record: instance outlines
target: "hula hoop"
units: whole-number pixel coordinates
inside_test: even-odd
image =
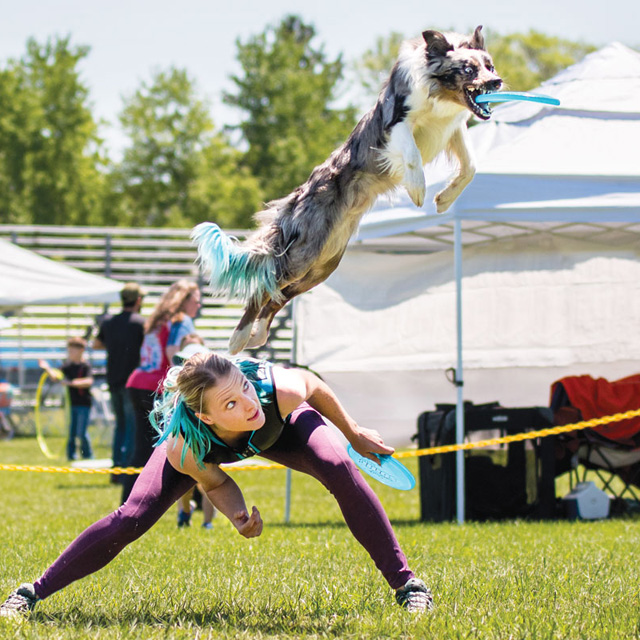
[[[36,438],[41,451],[49,459],[56,459],[61,457],[52,453],[48,447],[45,440],[42,428],[41,419],[40,408],[42,397],[42,393],[46,379],[51,376],[45,370],[40,377],[36,391],[34,411],[34,420],[36,432]],[[65,422],[69,424],[69,392],[67,387],[64,387],[64,402]]]

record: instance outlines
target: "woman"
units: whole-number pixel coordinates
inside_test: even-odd
[[[140,354],[140,364],[131,374],[126,384],[135,413],[135,429],[133,450],[128,462],[129,466],[142,467],[152,454],[155,433],[148,419],[157,392],[160,387],[169,368],[172,356],[179,348],[180,340],[179,331],[173,327],[185,323],[185,314],[188,310],[194,318],[200,306],[200,293],[196,283],[182,279],[174,283],[161,297],[145,324],[145,332]],[[137,475],[122,476],[122,504],[126,501],[136,480]]]
[[[170,362],[172,361],[174,356],[180,349],[183,341],[186,337],[195,333],[194,320],[200,309],[201,305],[201,294],[196,283],[188,282],[184,289],[184,297],[177,311],[171,319],[171,323],[167,346],[167,356]]]
[[[410,569],[379,500],[350,459],[338,437],[324,422],[323,416],[335,424],[359,453],[373,459],[373,453],[388,454],[394,450],[385,445],[378,433],[358,426],[347,413],[329,387],[312,373],[297,369],[287,369],[250,359],[226,359],[210,352],[193,355],[182,367],[172,369],[165,384],[165,396],[157,401],[152,418],[161,434],[154,453],[140,475],[126,504],[82,533],[34,584],[24,584],[12,593],[0,609],[0,615],[27,614],[39,599],[43,599],[74,581],[100,569],[113,559],[124,547],[147,531],[175,501],[196,483],[200,483],[211,501],[230,521],[242,536],[249,538],[261,535],[263,522],[256,506],[249,513],[239,486],[218,465],[259,454],[265,458],[316,477],[336,498],[351,532],[367,551],[395,593],[397,602],[411,612],[421,612],[432,608],[432,594]]]

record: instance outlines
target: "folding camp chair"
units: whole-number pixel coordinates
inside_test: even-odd
[[[556,465],[557,475],[568,470],[571,489],[579,482],[584,482],[590,472],[596,475],[605,491],[622,503],[626,498],[640,504],[640,427],[635,434],[627,432],[625,436],[614,440],[591,428],[562,434],[557,440],[559,461]],[[572,424],[584,420],[580,409],[573,406],[561,379],[552,386],[551,407],[556,425]]]

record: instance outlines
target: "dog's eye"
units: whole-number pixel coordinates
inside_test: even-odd
[[[487,67],[485,68],[491,72],[494,72],[495,70],[494,66],[492,64],[488,63],[485,66]]]
[[[475,72],[475,68],[469,65],[468,65],[464,67],[463,72],[467,75],[473,75]]]

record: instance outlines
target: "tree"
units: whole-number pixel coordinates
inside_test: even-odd
[[[105,180],[99,169],[103,159],[100,153],[101,143],[89,103],[89,90],[79,79],[78,64],[89,52],[88,46],[71,47],[69,38],[49,40],[42,46],[32,39],[27,42],[27,54],[19,61],[10,61],[0,74],[0,142],[2,149],[0,153],[0,217],[3,221],[38,224],[91,224],[97,222]]]
[[[378,36],[372,49],[368,49],[354,65],[357,76],[367,96],[373,98],[378,95],[384,82],[389,76],[398,56],[400,45],[405,38],[400,32],[393,32],[386,37]]]
[[[565,68],[579,61],[587,54],[595,50],[594,46],[546,35],[531,29],[527,34],[516,33],[503,36],[489,31],[487,37],[487,45],[494,61],[494,65],[510,90],[521,91],[533,89]]]
[[[206,102],[197,96],[194,83],[185,70],[171,68],[154,74],[151,83],[144,83],[125,103],[120,119],[122,125],[131,142],[125,150],[121,164],[113,171],[113,188],[123,199],[114,205],[130,226],[187,226],[207,218],[217,211],[224,211],[224,223],[247,222],[249,214],[259,207],[260,196],[257,184],[245,171],[240,171],[238,166],[239,154],[233,150],[223,136],[214,132],[214,126]]]
[[[314,26],[304,23],[300,17],[289,15],[279,25],[267,27],[265,31],[243,43],[237,40],[238,58],[244,74],[231,77],[236,86],[236,93],[224,93],[223,102],[243,110],[247,116],[238,127],[248,147],[243,161],[253,175],[257,176],[267,199],[284,196],[293,188],[306,180],[313,167],[324,161],[337,145],[344,141],[355,124],[355,109],[350,106],[340,109],[330,107],[337,97],[337,85],[343,77],[344,66],[340,56],[334,60],[328,60],[322,48],[317,48],[312,44],[316,34]]]
[[[214,127],[207,108],[203,101],[196,97],[192,81],[184,70],[172,68],[167,71],[156,72],[150,84],[144,83],[125,104],[119,120],[131,143],[124,151],[122,164],[114,170],[116,188],[122,193],[130,226],[180,226],[188,198],[188,187],[195,177],[196,157]],[[179,218],[178,224],[172,223],[177,214]]]

